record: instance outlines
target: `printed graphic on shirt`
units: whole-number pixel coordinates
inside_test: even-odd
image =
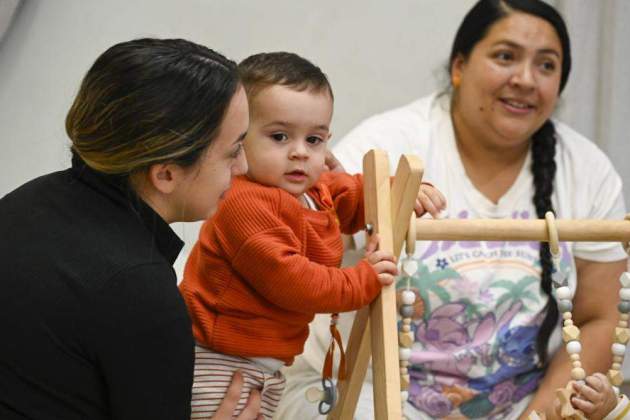
[[[539,242],[435,241],[417,244],[416,257],[419,267],[415,275],[398,279],[397,287],[401,290],[408,287],[416,293],[417,303],[412,325],[415,341],[412,349],[410,375],[409,402],[428,417],[456,419],[469,418],[503,418],[509,415],[523,398],[534,392],[542,375],[537,365],[536,338],[545,313],[547,298],[540,288]],[[563,249],[560,269],[567,276],[570,269],[570,255],[565,243],[561,244]],[[513,218],[530,219],[529,211],[514,212]],[[458,213],[458,218],[468,218],[468,211]]]

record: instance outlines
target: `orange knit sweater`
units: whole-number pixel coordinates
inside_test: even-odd
[[[315,314],[354,310],[366,305],[376,297],[381,288],[374,270],[365,260],[354,267],[338,268],[342,258],[343,248],[340,232],[355,233],[364,226],[362,179],[360,175],[326,173],[308,193],[318,205],[319,211],[304,208],[297,199],[282,189],[260,185],[239,176],[215,215],[203,225],[199,238],[188,259],[180,288],[190,312],[195,339],[202,345],[221,353],[246,357],[273,357],[291,364],[295,356],[301,353],[308,334],[308,324]]]

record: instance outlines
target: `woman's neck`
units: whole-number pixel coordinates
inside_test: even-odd
[[[140,198],[142,200],[150,207],[168,224],[173,223],[176,219],[172,209],[168,206],[168,199],[163,196],[159,191],[152,187],[144,174],[131,174],[130,179],[131,187]]]
[[[494,145],[489,141],[484,141],[467,129],[459,117],[457,112],[453,112],[452,117],[457,149],[465,171],[475,188],[495,204],[512,186],[520,173],[527,156],[529,147],[529,142],[512,147],[502,147]]]

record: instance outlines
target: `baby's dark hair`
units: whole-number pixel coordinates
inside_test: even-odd
[[[252,55],[243,60],[238,66],[238,71],[243,85],[249,98],[254,97],[257,93],[266,88],[275,85],[285,86],[298,91],[310,90],[316,92],[327,91],[331,98],[334,99],[332,89],[327,77],[320,68],[308,60],[296,54],[287,52],[271,52]]]

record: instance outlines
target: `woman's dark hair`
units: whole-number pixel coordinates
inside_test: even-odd
[[[475,45],[485,37],[493,24],[515,12],[530,14],[546,21],[555,29],[562,47],[561,77],[558,95],[562,92],[568,79],[571,67],[571,56],[569,35],[563,19],[553,7],[540,0],[480,0],[466,15],[457,32],[450,55],[449,72],[454,61],[459,57],[468,58]],[[546,211],[553,211],[551,199],[556,171],[555,155],[556,137],[555,126],[551,120],[547,120],[532,136],[532,168],[535,190],[533,200],[538,218],[544,218]],[[556,301],[551,292],[552,261],[548,243],[540,243],[541,289],[550,297],[546,307],[546,313],[537,338],[536,349],[541,364],[547,364],[547,344],[550,336],[558,324],[559,313]]]
[[[239,80],[235,63],[216,52],[203,46],[181,39],[139,39],[114,45],[102,54],[88,71],[66,119],[66,131],[72,142],[72,150],[91,168],[103,173],[127,176],[161,162],[174,162],[184,167],[195,163],[217,134],[227,108],[239,85]]]

